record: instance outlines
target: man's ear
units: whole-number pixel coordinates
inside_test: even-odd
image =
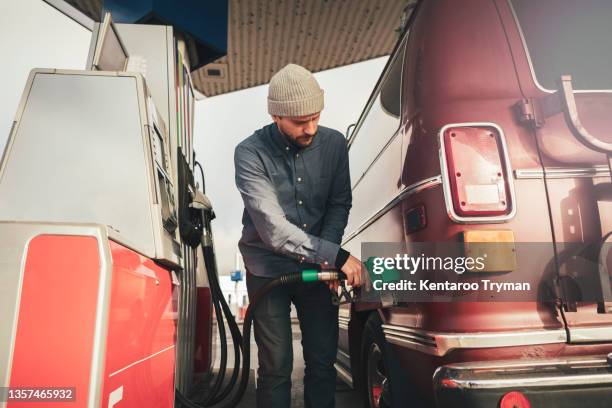
[[[272,118],[274,122],[278,124],[278,123],[280,119],[280,117],[276,115],[271,115]]]

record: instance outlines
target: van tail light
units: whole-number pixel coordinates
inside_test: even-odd
[[[512,391],[504,394],[500,401],[499,408],[530,408],[531,406],[529,401],[527,397],[523,393],[516,391]]]
[[[449,214],[458,221],[474,221],[474,217],[482,217],[484,221],[495,218],[509,219],[513,214],[513,191],[511,171],[507,155],[506,147],[501,131],[497,126],[489,125],[452,125],[444,127],[441,133],[441,159],[443,175],[446,179],[445,191]]]

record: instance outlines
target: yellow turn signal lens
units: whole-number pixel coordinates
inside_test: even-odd
[[[516,256],[516,251],[513,231],[509,230],[471,230],[460,233],[460,239],[464,244],[464,250],[465,256],[474,258],[481,257],[485,259],[484,263],[485,268],[477,270],[473,268],[466,271],[469,272],[509,272],[515,270],[517,265]]]

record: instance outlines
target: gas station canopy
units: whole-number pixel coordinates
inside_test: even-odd
[[[188,0],[171,2],[156,0],[139,0],[134,3],[148,3],[154,9],[162,9],[164,4],[171,3],[175,9],[193,7],[206,8],[208,17],[204,21],[184,19],[181,24],[189,26],[189,33],[197,38],[198,34],[205,35],[208,41],[205,45],[196,41],[197,50],[193,50],[197,57],[192,64],[192,76],[196,90],[209,97],[268,83],[272,74],[290,62],[299,64],[314,72],[330,69],[390,54],[397,39],[401,16],[405,7],[412,2],[408,0],[362,0],[358,1],[336,0],[219,0],[207,2]],[[122,4],[118,1],[88,0],[65,0],[71,6],[98,23],[109,3]],[[155,13],[148,13],[140,9],[142,15],[134,14],[122,17],[113,6],[113,19],[118,22],[138,22],[174,25],[178,22],[157,18]],[[227,33],[226,43],[213,32],[226,29]],[[168,16],[167,10],[157,15]],[[53,5],[56,1],[47,1]]]

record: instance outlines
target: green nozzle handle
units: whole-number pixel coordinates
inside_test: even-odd
[[[308,269],[302,271],[302,281],[305,282],[314,282],[319,280],[318,273],[318,271],[314,269]]]
[[[302,271],[302,281],[305,282],[328,281],[339,280],[345,280],[346,276],[343,272],[337,271],[318,271],[314,269],[308,269]]]

